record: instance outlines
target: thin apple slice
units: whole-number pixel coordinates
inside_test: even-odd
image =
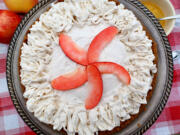
[[[88,50],[88,63],[90,63],[97,62],[101,51],[109,44],[116,35],[118,33],[118,29],[114,26],[111,26],[107,28],[100,32],[93,40],[90,45],[90,46]]]
[[[86,51],[82,48],[78,47],[78,45],[76,45],[76,44],[69,36],[64,34],[60,34],[59,39],[59,44],[61,47],[66,56],[68,57],[75,62],[82,65],[86,65],[88,64],[87,55],[87,51]]]
[[[84,84],[87,80],[87,74],[86,67],[80,67],[78,68],[74,71],[64,75],[62,75],[54,79],[51,83],[51,85],[54,89],[64,91],[73,89],[78,87]]]
[[[121,81],[127,85],[130,84],[131,79],[130,76],[130,75],[126,69],[120,65],[117,64],[112,62],[96,62],[92,64],[94,65],[98,68],[101,73],[108,73],[116,75],[120,81]]]
[[[101,75],[99,71],[96,66],[92,65],[88,65],[87,69],[88,83],[91,89],[91,90],[87,98],[86,99],[85,104],[85,108],[89,110],[89,109],[93,109],[100,101],[102,96],[103,90],[103,85]]]

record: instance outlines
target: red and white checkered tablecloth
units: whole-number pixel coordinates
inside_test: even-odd
[[[6,57],[8,48],[8,44],[1,44],[0,42],[0,135],[35,135],[35,133],[25,124],[16,111],[16,110],[12,102],[9,94],[8,91],[5,72],[6,70]],[[171,94],[165,108],[158,119],[157,120],[152,126],[149,130],[146,131],[145,135],[165,135],[176,134],[180,133],[180,60],[178,60],[174,62],[174,74],[173,85],[172,89]],[[180,19],[178,20],[177,18],[175,27],[172,33],[168,36],[172,49],[173,50],[180,50]],[[176,10],[176,14],[180,14],[180,0],[171,0]],[[0,0],[0,9],[6,9],[5,4],[4,6],[3,0]]]

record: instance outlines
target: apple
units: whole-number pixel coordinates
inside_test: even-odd
[[[5,3],[9,10],[10,9],[12,11],[19,13],[26,13],[38,3],[38,0],[4,0]]]
[[[9,43],[13,35],[15,30],[19,23],[20,23],[21,19],[17,14],[11,11],[5,10],[0,10],[0,42],[3,43]]]

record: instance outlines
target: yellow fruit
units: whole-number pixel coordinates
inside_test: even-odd
[[[26,13],[38,3],[38,0],[4,0],[5,3],[8,8],[12,11],[19,13]]]

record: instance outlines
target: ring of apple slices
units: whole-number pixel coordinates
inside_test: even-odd
[[[111,42],[118,32],[118,30],[115,26],[111,26],[103,30],[98,34],[95,37],[92,41],[89,48],[87,52],[83,49],[79,47],[76,44],[70,37],[64,34],[60,34],[59,39],[59,44],[66,56],[72,60],[73,61],[81,65],[80,67],[73,72],[63,75],[60,76],[54,79],[51,83],[52,87],[55,89],[63,91],[70,90],[78,87],[82,85],[87,81],[90,86],[91,90],[85,102],[85,108],[87,109],[91,109],[97,106],[101,99],[103,91],[103,84],[101,74],[112,74],[116,75],[118,79],[124,83],[124,84],[129,85],[131,79],[129,74],[127,70],[123,67],[122,66],[115,63],[109,62],[97,62],[97,61],[102,50]]]

